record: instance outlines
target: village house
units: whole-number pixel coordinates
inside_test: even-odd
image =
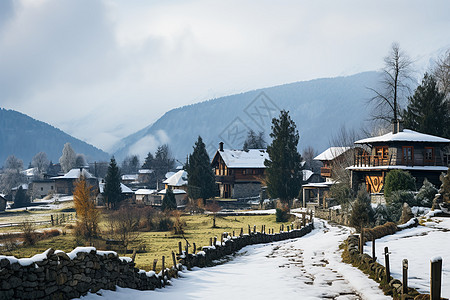
[[[161,205],[161,196],[157,194],[157,190],[145,189],[139,189],[134,192],[135,196],[135,203],[138,204],[146,205],[159,206]]]
[[[177,208],[181,208],[185,206],[187,202],[187,193],[185,190],[181,189],[172,189],[173,194],[174,194],[177,205]],[[163,199],[166,194],[168,189],[164,189],[160,191],[159,190],[158,194],[161,198],[161,204]]]
[[[167,178],[163,183],[165,184],[165,189],[171,188],[172,189],[178,189],[183,190],[187,192],[187,183],[188,185],[187,178],[187,172],[184,170],[180,170]]]
[[[121,201],[135,202],[134,201],[134,192],[128,187],[122,183],[120,184],[121,190]],[[106,183],[103,182],[99,183],[99,192],[97,196],[96,197],[96,201],[97,205],[101,206],[105,205],[105,201],[104,190],[105,184]]]
[[[212,166],[215,170],[216,182],[219,186],[220,198],[231,199],[243,199],[255,197],[259,197],[265,176],[265,168],[264,161],[270,157],[265,149],[249,149],[248,151],[223,149],[223,144],[221,141],[219,148],[212,161]]]
[[[87,183],[95,189],[98,189],[98,180],[84,168],[74,168],[64,175],[50,178],[55,181],[55,185],[56,193],[60,194],[73,195],[74,186],[76,182],[82,175],[87,182]]]
[[[385,176],[391,170],[397,169],[407,171],[416,179],[416,187],[420,188],[425,178],[436,186],[440,185],[439,177],[442,172],[446,172],[448,168],[448,147],[450,144],[450,140],[444,138],[426,134],[402,128],[402,122],[396,122],[393,127],[393,131],[383,135],[364,139],[356,141],[354,144],[366,149],[366,150],[355,155],[354,164],[348,168],[351,172],[351,182],[352,188],[356,190],[360,184],[365,184],[368,192],[372,194],[372,201],[383,201],[382,195]]]
[[[29,192],[33,197],[38,198],[43,198],[48,195],[55,192],[56,191],[55,186],[55,180],[47,179],[34,179],[29,185]]]

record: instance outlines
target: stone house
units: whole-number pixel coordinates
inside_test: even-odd
[[[87,182],[94,189],[98,190],[98,180],[84,168],[74,168],[67,173],[61,176],[54,177],[50,178],[55,181],[55,185],[56,193],[60,194],[73,195],[74,186],[76,182],[82,175]]]
[[[216,178],[216,182],[219,186],[220,198],[229,199],[242,199],[256,197],[260,196],[261,188],[264,184],[266,166],[264,165],[264,161],[269,159],[269,155],[265,149],[249,149],[248,151],[224,149],[221,141],[219,149],[214,156],[211,164],[214,169]]]
[[[33,197],[43,198],[48,195],[55,192],[56,191],[55,184],[55,180],[47,179],[43,179],[41,180],[33,180],[29,185],[29,194],[30,192]]]

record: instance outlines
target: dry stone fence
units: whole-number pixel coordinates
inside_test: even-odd
[[[148,272],[136,268],[132,258],[126,257],[119,257],[114,251],[100,251],[92,247],[79,247],[68,253],[61,251],[48,250],[31,258],[18,259],[10,256],[0,256],[0,299],[66,299],[79,297],[90,292],[96,292],[102,289],[115,290],[116,286],[142,290],[151,290],[165,286],[171,278],[178,277],[178,273],[184,266],[188,268],[196,266],[202,267],[212,265],[214,261],[239,250],[248,245],[273,242],[300,237],[310,232],[313,228],[313,223],[311,222],[299,229],[284,228],[278,233],[274,233],[273,230],[266,233],[264,228],[259,232],[249,230],[249,234],[243,234],[242,230],[238,236],[230,236],[226,234],[218,240],[214,239],[214,245],[205,247],[200,251],[192,253],[186,251],[178,251],[178,263],[173,254],[173,267],[165,268],[157,274],[153,271]]]

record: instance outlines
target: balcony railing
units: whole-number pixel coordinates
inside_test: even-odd
[[[392,164],[390,155],[386,156],[371,155],[356,155],[355,158],[355,166],[360,167],[370,167],[385,166],[390,165]]]
[[[331,168],[327,167],[321,167],[321,176],[326,177],[331,177]]]

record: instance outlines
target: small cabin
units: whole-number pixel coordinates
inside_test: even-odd
[[[401,123],[397,123],[394,127],[392,132],[380,136],[368,138],[356,141],[355,144],[366,150],[355,154],[354,160],[354,164],[348,168],[352,174],[352,188],[357,189],[359,184],[364,183],[369,193],[382,193],[386,174],[391,170],[398,169],[410,172],[412,176],[416,178],[416,187],[420,188],[425,178],[436,186],[440,185],[439,175],[443,172],[447,172],[449,163],[447,149],[450,144],[450,140],[444,138],[426,134],[407,129],[402,128]]]
[[[265,149],[233,150],[223,148],[223,143],[220,143],[219,149],[214,156],[212,162],[216,178],[216,182],[219,186],[220,198],[231,199],[245,199],[255,197],[259,197],[265,177],[265,171],[266,167],[263,162],[270,157]]]
[[[79,180],[82,175],[86,182],[95,189],[98,189],[98,181],[96,177],[95,177],[84,168],[74,168],[62,176],[53,177],[50,179],[54,180],[55,184],[56,193],[60,194],[73,195],[73,193],[76,181]]]

